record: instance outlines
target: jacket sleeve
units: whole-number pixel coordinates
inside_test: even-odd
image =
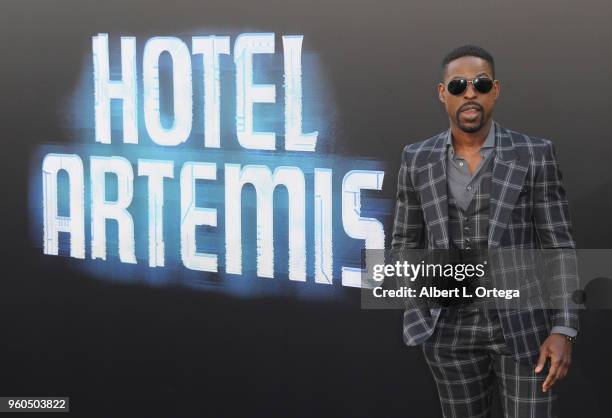
[[[420,201],[411,178],[411,155],[407,145],[403,150],[401,164],[398,175],[395,212],[394,219],[391,248],[388,255],[388,263],[393,264],[400,262],[417,263],[425,258],[425,225]],[[397,289],[401,287],[418,288],[420,284],[419,280],[411,281],[403,277],[392,276],[387,278],[383,287]],[[405,309],[420,307],[426,307],[425,299],[407,297],[403,299]]]
[[[537,171],[534,183],[534,197],[533,220],[540,247],[543,254],[545,271],[544,284],[549,289],[549,301],[551,309],[551,325],[571,328],[578,330],[579,321],[577,306],[572,299],[573,292],[578,289],[577,261],[575,251],[576,246],[573,235],[568,202],[562,176],[552,142],[546,140],[546,145]]]
[[[425,228],[422,209],[418,196],[411,179],[408,159],[409,155],[408,146],[403,149],[401,165],[398,174],[395,213],[394,219],[391,248],[392,250],[407,249],[416,249],[424,247],[424,236]]]

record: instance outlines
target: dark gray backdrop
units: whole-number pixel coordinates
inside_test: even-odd
[[[446,129],[447,121],[435,93],[439,61],[447,50],[468,42],[479,43],[494,54],[503,88],[495,118],[506,127],[555,140],[570,200],[576,236],[580,248],[610,248],[612,227],[610,112],[612,57],[611,5],[603,0],[570,1],[357,1],[233,0],[145,2],[144,1],[12,1],[0,5],[0,108],[2,149],[2,279],[0,283],[0,395],[71,396],[74,416],[253,416],[440,417],[434,385],[419,350],[410,350],[401,343],[401,312],[360,311],[357,290],[351,303],[283,301],[278,299],[250,301],[182,289],[167,290],[108,284],[74,273],[67,258],[42,256],[28,239],[27,194],[30,156],[38,142],[67,135],[61,110],[79,78],[83,57],[90,52],[92,35],[101,32],[140,36],[194,34],[196,30],[257,31],[304,35],[309,49],[318,52],[329,77],[337,105],[336,153],[389,161],[382,194],[393,197],[401,147]],[[609,311],[586,311],[570,375],[561,387],[563,417],[609,417],[612,317]],[[390,233],[392,218],[386,218],[385,228]]]

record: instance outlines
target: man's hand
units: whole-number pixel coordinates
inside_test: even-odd
[[[542,386],[543,392],[547,392],[558,380],[562,379],[566,376],[571,363],[572,343],[566,339],[564,335],[556,333],[552,333],[543,343],[540,348],[540,355],[535,369],[535,373],[540,373],[543,369],[547,358],[550,357],[551,363],[548,375]]]

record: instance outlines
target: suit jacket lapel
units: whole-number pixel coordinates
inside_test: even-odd
[[[509,132],[495,123],[496,139],[496,150],[492,174],[490,200],[488,243],[489,248],[499,247],[501,237],[509,222],[510,217],[522,188],[529,164],[529,156],[519,153],[513,142]]]
[[[495,125],[496,144],[495,155],[492,171],[490,198],[488,242],[489,249],[499,247],[501,237],[509,222],[511,214],[523,186],[529,163],[529,155],[525,152],[521,153],[515,145],[509,132],[494,121]],[[447,177],[446,166],[446,148],[445,144],[449,129],[439,134],[430,152],[426,165],[418,168],[421,201],[433,248],[449,248],[448,215]]]

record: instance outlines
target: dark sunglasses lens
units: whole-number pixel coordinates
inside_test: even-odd
[[[448,84],[447,88],[450,93],[454,95],[458,95],[462,93],[466,89],[468,81],[464,79],[454,79],[456,80],[451,80]]]
[[[481,93],[487,93],[491,90],[493,85],[493,81],[491,79],[487,78],[474,78],[473,83],[474,87]]]

